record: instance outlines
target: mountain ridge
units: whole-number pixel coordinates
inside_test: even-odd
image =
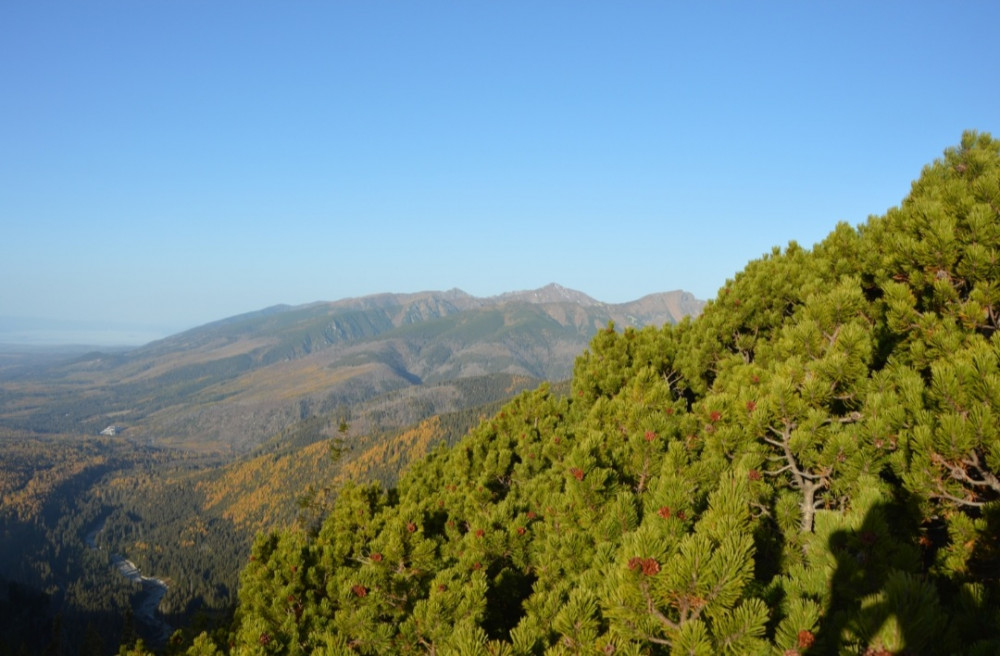
[[[414,398],[425,398],[421,385],[494,374],[555,381],[569,379],[575,356],[584,349],[592,336],[611,322],[622,327],[660,326],[701,311],[702,303],[683,290],[653,294],[628,303],[608,304],[554,283],[541,288],[478,298],[457,289],[399,294],[387,293],[293,306],[278,305],[212,322],[125,352],[94,352],[44,370],[47,383],[59,393],[43,407],[32,406],[31,395],[8,383],[4,403],[0,405],[0,423],[26,429],[94,434],[113,424],[126,427],[132,437],[151,443],[223,451],[249,449],[303,416],[357,404],[390,392],[409,389]],[[434,406],[438,412],[460,410],[457,405]]]
[[[491,296],[477,297],[457,288],[442,291],[428,290],[416,292],[386,292],[328,301],[316,301],[297,305],[279,304],[213,321],[164,338],[150,344],[158,344],[185,335],[289,313],[306,312],[319,315],[324,311],[330,315],[339,310],[362,310],[403,308],[410,313],[402,317],[397,313],[394,317],[396,326],[407,318],[416,318],[412,312],[419,309],[437,308],[438,312],[430,312],[428,316],[440,316],[442,309],[452,312],[520,302],[535,304],[570,303],[588,307],[616,308],[626,311],[636,305],[661,300],[669,315],[666,319],[676,322],[686,315],[699,313],[705,302],[696,298],[689,292],[678,290],[648,294],[638,299],[621,303],[607,303],[597,300],[583,292],[564,287],[555,282],[536,289],[511,291]]]

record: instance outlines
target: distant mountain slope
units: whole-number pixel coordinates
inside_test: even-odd
[[[539,289],[478,298],[458,290],[404,294],[384,294],[297,306],[276,306],[214,322],[124,353],[92,353],[39,374],[45,397],[27,381],[0,381],[0,425],[46,432],[96,433],[112,424],[123,426],[130,436],[152,443],[215,451],[245,450],[272,436],[293,421],[361,403],[392,391],[499,373],[541,380],[567,380],[575,356],[584,349],[595,332],[612,321],[621,326],[663,325],[700,311],[703,303],[682,290],[653,295],[625,304],[605,304],[577,291],[552,284]],[[432,412],[460,411],[462,404],[441,402],[438,389]]]

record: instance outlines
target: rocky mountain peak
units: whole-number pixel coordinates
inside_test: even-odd
[[[495,298],[500,302],[524,302],[541,304],[548,303],[571,303],[586,307],[600,306],[604,304],[581,292],[564,287],[556,283],[551,283],[538,289],[509,292],[501,294]]]

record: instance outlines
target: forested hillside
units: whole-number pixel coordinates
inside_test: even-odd
[[[539,384],[539,380],[499,374],[454,381],[440,387],[456,393],[463,410],[431,415],[434,405],[405,394],[390,395],[351,409],[351,424],[338,414],[312,416],[291,424],[247,456],[226,462],[200,455],[138,445],[123,437],[47,436],[0,430],[0,654],[38,653],[100,655],[119,644],[122,636],[162,636],[162,622],[183,627],[227,614],[235,604],[239,572],[250,551],[255,533],[292,525],[315,529],[341,484],[351,481],[394,483],[404,468],[439,444],[453,444],[514,394]],[[155,612],[135,613],[147,597],[139,584],[127,581],[111,564],[115,553],[130,560],[144,573],[163,579],[169,588]]]
[[[395,483],[402,470],[440,444],[452,444],[506,401],[548,378],[565,390],[575,357],[611,317],[628,325],[671,322],[685,312],[698,311],[704,303],[681,291],[656,294],[615,306],[553,284],[539,289],[483,299],[457,291],[381,295],[294,307],[282,306],[219,321],[134,350],[91,353],[18,351],[0,361],[0,654],[27,652],[98,654],[139,632],[159,644],[164,624],[183,626],[224,615],[234,606],[239,573],[256,533],[291,526],[315,529],[345,481]],[[158,603],[111,565],[124,559],[168,588]]]
[[[458,443],[415,464],[393,490],[374,484],[345,485],[318,531],[292,530],[260,535],[242,573],[239,606],[231,628],[195,637],[187,653],[470,654],[994,654],[1000,652],[1000,248],[1000,141],[971,132],[924,171],[900,206],[855,228],[842,224],[811,250],[792,244],[750,263],[723,288],[698,319],[659,329],[605,329],[576,361],[570,396],[553,395],[547,386],[522,394]]]

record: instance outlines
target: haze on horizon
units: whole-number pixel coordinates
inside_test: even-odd
[[[654,292],[683,289],[707,300],[749,260],[793,239],[810,247],[842,220],[854,225],[899,203],[922,168],[968,129],[997,133],[998,106],[993,30],[1000,13],[995,3],[629,3],[314,3],[295,5],[234,1],[145,3],[112,0],[92,3],[6,3],[0,7],[0,145],[0,280],[0,318],[23,327],[35,320],[90,327],[107,338],[109,328],[171,332],[263,307],[383,293],[460,288],[479,297],[558,283],[606,302],[626,302]]]

